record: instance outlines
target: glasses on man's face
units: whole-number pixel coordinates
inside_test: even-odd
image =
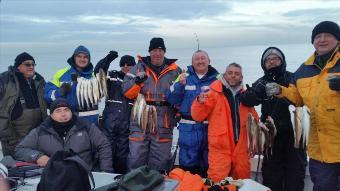
[[[27,67],[35,67],[37,65],[35,63],[29,64],[31,63],[26,63],[22,64],[25,65]]]
[[[276,57],[269,57],[265,59],[265,63],[268,63],[272,61],[276,61],[274,62],[280,61],[280,58],[275,56]]]

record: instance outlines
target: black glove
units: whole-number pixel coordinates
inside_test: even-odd
[[[66,83],[63,83],[60,87],[60,93],[62,97],[66,97],[69,92],[71,91],[72,87],[70,83],[64,82]]]
[[[135,82],[136,84],[140,84],[147,80],[148,77],[145,72],[141,72],[137,74],[135,78]]]
[[[117,58],[118,56],[118,52],[116,51],[111,50],[107,56],[106,57],[109,62],[111,62]]]
[[[332,76],[328,78],[329,86],[330,89],[336,91],[340,91],[340,76]]]
[[[252,107],[260,104],[262,100],[258,96],[255,89],[251,87],[247,84],[246,83],[247,90],[243,92],[240,93],[240,100],[245,106]]]

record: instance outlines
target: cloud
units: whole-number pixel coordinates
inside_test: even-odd
[[[39,17],[28,15],[19,15],[5,14],[1,16],[2,23],[3,22],[12,22],[25,23],[29,22],[32,23],[43,24],[47,24],[54,23],[52,24],[59,23],[65,23],[68,21],[56,18],[46,17]]]

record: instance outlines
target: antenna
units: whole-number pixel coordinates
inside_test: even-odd
[[[199,50],[199,40],[196,32],[194,33],[195,37],[195,38],[197,42],[197,50]]]

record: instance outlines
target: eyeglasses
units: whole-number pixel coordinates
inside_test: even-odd
[[[35,67],[37,65],[34,63],[31,64],[27,63],[22,64],[25,65],[27,67]]]
[[[265,63],[268,63],[272,61],[280,61],[280,58],[276,56],[274,57],[269,57],[265,59]]]

